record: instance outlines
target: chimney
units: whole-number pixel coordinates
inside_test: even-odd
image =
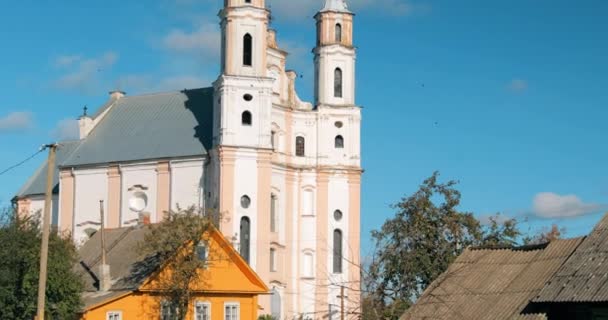
[[[110,271],[110,265],[106,264],[101,264],[99,267],[99,291],[105,292],[109,291],[112,285],[112,281]]]
[[[109,92],[111,100],[118,100],[126,95],[126,93],[122,91],[118,90],[114,90]]]

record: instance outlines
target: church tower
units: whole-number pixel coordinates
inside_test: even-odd
[[[353,44],[353,20],[354,14],[350,12],[344,0],[326,0],[325,7],[315,15],[317,26],[317,45],[314,50],[315,60],[315,105],[323,104],[332,105],[355,105],[355,67],[356,53]]]
[[[269,267],[268,254],[270,226],[262,216],[270,211],[270,188],[272,147],[271,142],[271,115],[272,111],[273,79],[267,76],[267,38],[270,13],[265,7],[265,0],[224,0],[224,8],[219,12],[221,31],[221,73],[214,83],[213,147],[210,153],[212,168],[209,179],[213,185],[211,199],[220,216],[220,229],[225,236],[231,240],[242,256],[265,281],[268,277]],[[261,297],[260,304],[268,311],[270,302],[268,297]]]

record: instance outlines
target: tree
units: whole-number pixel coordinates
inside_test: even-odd
[[[12,210],[6,210],[0,226],[0,319],[17,319],[32,320],[36,314],[41,236],[40,219],[39,215],[27,217],[21,217]],[[77,313],[81,306],[80,296],[83,286],[80,276],[73,271],[73,267],[78,260],[77,251],[69,235],[60,235],[57,231],[51,232],[49,242],[48,273],[46,297],[46,314],[52,319],[75,319]]]
[[[524,244],[528,244],[531,245],[547,243],[561,238],[566,232],[566,228],[559,228],[556,224],[552,224],[551,228],[548,229],[546,228],[540,231],[537,235],[525,237],[523,240]]]
[[[427,286],[448,268],[448,267],[466,247],[482,245],[513,245],[520,234],[515,220],[500,221],[497,217],[491,218],[489,226],[485,227],[469,212],[458,211],[461,195],[455,187],[458,182],[450,181],[443,183],[438,182],[439,173],[435,173],[425,180],[418,191],[409,197],[405,197],[393,207],[397,212],[395,217],[386,221],[381,229],[371,232],[377,248],[364,278],[364,290],[367,294],[364,300],[368,309],[363,312],[371,319],[397,319],[422,293]]]
[[[159,297],[167,304],[173,319],[184,320],[187,314],[189,304],[192,300],[194,292],[193,284],[204,282],[199,271],[206,267],[207,260],[199,255],[197,251],[200,246],[207,247],[204,243],[203,235],[212,228],[212,220],[191,207],[190,209],[179,212],[169,212],[164,221],[151,227],[151,231],[144,238],[139,249],[142,254],[152,257],[162,265],[165,270],[171,270],[166,276],[158,278]]]

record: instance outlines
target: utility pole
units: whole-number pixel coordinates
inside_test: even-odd
[[[341,320],[345,320],[345,310],[344,305],[345,301],[344,301],[347,296],[345,296],[345,290],[344,286],[341,286],[340,291],[340,295],[336,297],[340,298],[341,302]]]
[[[45,200],[42,233],[42,240],[40,258],[40,265],[38,293],[37,308],[37,320],[44,320],[45,310],[45,300],[46,288],[47,272],[48,252],[50,228],[52,193],[57,144],[50,144],[45,146],[45,148],[49,148],[49,153],[47,165],[47,176]]]

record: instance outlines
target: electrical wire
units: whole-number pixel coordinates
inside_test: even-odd
[[[20,162],[0,172],[0,176],[20,166],[24,164],[35,157],[39,154],[43,152],[47,147],[48,146],[42,146],[37,152]]]

